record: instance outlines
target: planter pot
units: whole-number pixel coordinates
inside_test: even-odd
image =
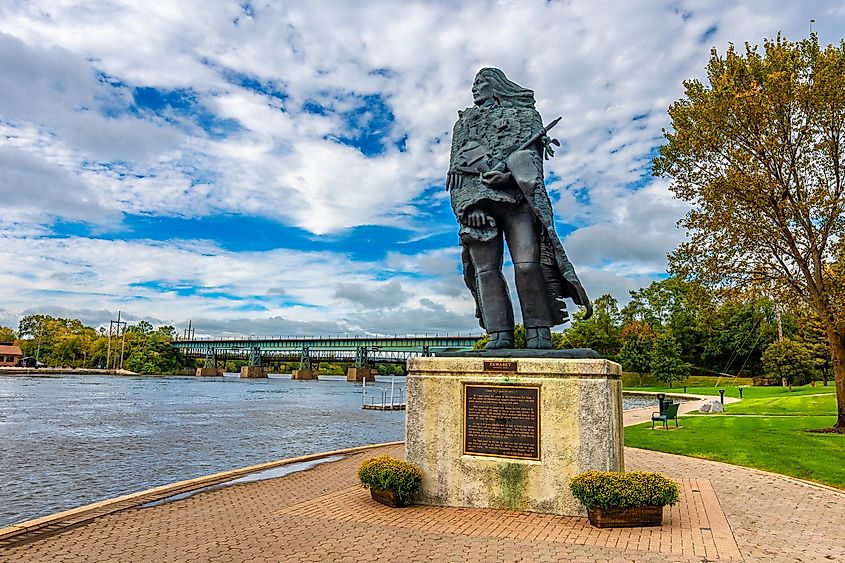
[[[397,508],[406,506],[395,492],[390,490],[377,490],[370,487],[371,497],[378,502],[393,508]]]
[[[606,508],[592,507],[587,509],[590,522],[593,526],[600,528],[660,526],[662,524],[663,506],[643,506],[641,507],[627,507],[623,508],[617,507]]]

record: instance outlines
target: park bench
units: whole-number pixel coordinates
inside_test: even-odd
[[[668,424],[668,421],[674,419],[677,428],[678,426],[678,410],[681,403],[671,403],[666,405],[665,412],[653,412],[651,417],[652,421],[652,428],[653,430],[655,421],[662,421],[665,430]]]

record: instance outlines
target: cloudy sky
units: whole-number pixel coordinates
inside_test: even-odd
[[[539,109],[545,120],[564,115],[554,134],[564,146],[547,166],[548,188],[555,205],[558,231],[589,295],[610,293],[625,303],[629,291],[665,275],[666,255],[683,236],[674,225],[686,209],[670,197],[666,180],[651,178],[650,161],[668,123],[666,108],[682,94],[682,80],[702,75],[710,48],[760,41],[781,31],[791,40],[806,36],[811,17],[823,43],[838,42],[845,25],[845,8],[837,1],[606,2],[593,0],[468,2],[360,1],[42,1],[6,0],[0,8],[0,325],[16,326],[20,315],[37,312],[76,317],[98,326],[122,310],[125,317],[184,327],[191,318],[198,334],[318,334],[367,331],[381,333],[479,331],[460,271],[456,226],[443,185],[455,112],[471,104],[472,76],[483,66],[500,66],[512,80],[535,90]]]

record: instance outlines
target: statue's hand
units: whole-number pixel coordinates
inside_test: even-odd
[[[494,171],[485,172],[481,174],[481,182],[486,186],[491,187],[503,185],[511,178],[510,173],[493,170]]]
[[[463,175],[459,173],[453,172],[447,173],[446,186],[447,191],[458,189],[463,186]]]
[[[496,223],[494,218],[483,210],[477,208],[466,213],[464,222],[467,226],[474,227],[483,227],[487,225],[495,228]]]
[[[550,138],[548,136],[544,136],[542,140],[543,146],[544,159],[548,160],[554,156],[555,152],[553,146],[559,147],[561,146],[560,142],[556,139]]]

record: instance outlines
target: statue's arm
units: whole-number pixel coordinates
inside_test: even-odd
[[[530,129],[533,135],[541,131],[544,126],[541,116],[536,110],[531,110],[530,125]],[[533,145],[530,150],[536,153],[542,161],[545,146],[547,142],[548,137],[544,136],[541,140]]]

